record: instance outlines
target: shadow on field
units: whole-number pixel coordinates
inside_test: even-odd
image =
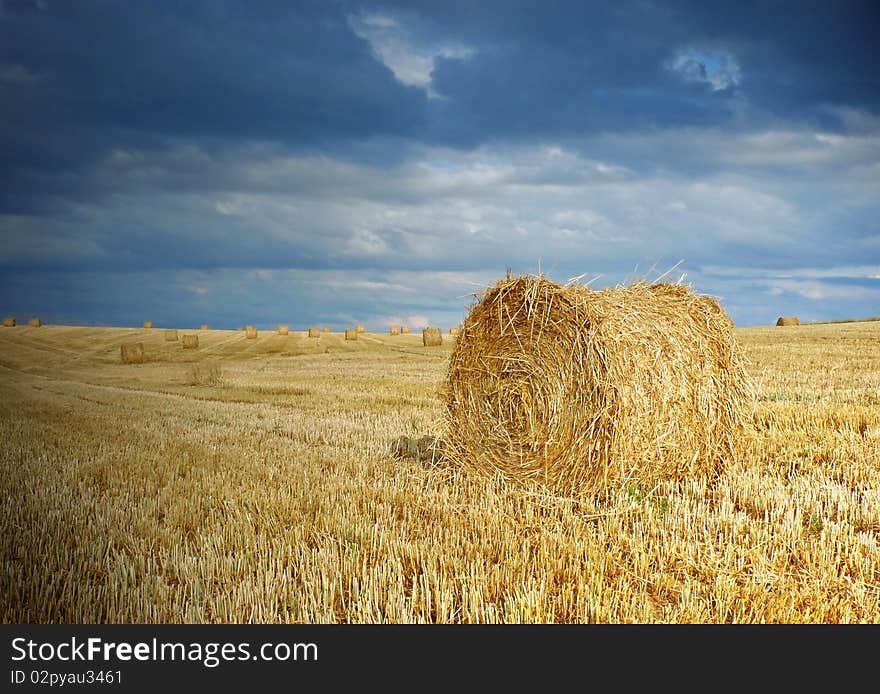
[[[433,465],[440,465],[443,459],[442,442],[439,438],[430,436],[414,437],[400,436],[392,441],[391,446],[392,456],[399,459],[410,459]]]

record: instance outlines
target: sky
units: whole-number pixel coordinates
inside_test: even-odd
[[[683,281],[718,299],[738,326],[771,325],[780,314],[816,321],[880,315],[880,83],[875,47],[880,7],[876,2],[785,0],[706,2],[545,0],[313,1],[213,0],[130,2],[103,0],[0,0],[0,314],[61,324],[196,327],[356,325],[375,332],[397,324],[451,326],[461,321],[478,294],[507,273],[540,273],[561,283],[578,276],[595,288],[643,280]]]

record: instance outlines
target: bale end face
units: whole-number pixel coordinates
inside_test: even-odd
[[[258,331],[252,326],[248,325],[246,328],[246,339],[256,339],[258,336]]]
[[[197,349],[199,344],[198,337],[196,334],[184,334],[182,341],[182,347],[185,349]]]
[[[356,328],[354,329],[346,329],[344,334],[346,341],[356,341],[358,338],[358,332]]]
[[[728,316],[713,298],[696,295],[682,285],[640,283],[598,291],[582,286],[562,286],[541,277],[507,277],[488,290],[472,308],[454,345],[444,385],[445,442],[451,461],[522,483],[537,483],[563,494],[606,494],[633,485],[652,485],[662,480],[716,474],[742,451],[753,394]]]
[[[795,317],[784,317],[782,316],[777,319],[776,326],[796,326],[800,325],[799,318]]]
[[[314,327],[310,327],[308,330],[308,337],[311,338],[316,338],[320,337],[320,331],[318,328]]]
[[[121,345],[120,350],[121,361],[126,364],[145,363],[145,353],[143,343],[130,343]]]
[[[439,327],[427,327],[423,329],[423,346],[438,346],[442,345],[442,333]]]

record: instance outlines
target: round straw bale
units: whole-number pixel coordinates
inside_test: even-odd
[[[285,325],[279,325],[277,329],[277,333],[280,335],[288,335],[289,333],[289,326]]]
[[[182,347],[185,349],[197,349],[199,344],[198,338],[198,334],[184,334],[182,341]]]
[[[400,330],[401,334],[408,334],[410,331],[408,326],[401,326]]]
[[[166,329],[164,332],[164,341],[177,341],[178,337],[177,330],[175,329]]]
[[[442,333],[439,327],[427,327],[423,329],[423,346],[438,346],[442,344]]]
[[[148,329],[150,329],[154,327],[153,322],[151,321],[145,321],[143,324],[143,328]]]
[[[248,325],[246,328],[246,339],[256,339],[258,336],[258,331],[254,326]]]
[[[320,337],[320,330],[316,327],[310,327],[308,330],[308,337],[311,338],[316,338]]]
[[[358,332],[356,328],[354,329],[345,329],[345,340],[350,341],[356,341],[358,338]]]
[[[3,326],[6,327],[15,327],[16,325],[16,320],[14,317],[8,316],[3,319]]]
[[[145,353],[143,343],[137,342],[139,343],[132,343],[122,344],[120,348],[121,361],[126,364],[139,363],[145,363]]]
[[[540,276],[502,279],[472,306],[454,346],[444,385],[444,406],[449,457],[461,464],[521,481],[534,480],[564,494],[607,493],[633,485],[651,485],[661,480],[721,471],[725,463],[741,452],[753,394],[733,331],[733,323],[715,299],[696,295],[685,285],[635,283],[596,292],[582,285],[560,285]]]
[[[398,327],[394,326],[390,326],[390,335],[398,335],[399,331]]]
[[[796,317],[784,317],[782,316],[777,319],[776,326],[796,326],[800,325],[800,320]]]
[[[200,326],[200,330],[208,330],[210,329],[208,324],[203,324]]]
[[[360,324],[356,326],[356,329],[358,333],[364,333],[365,331],[365,326],[362,324]]]
[[[42,325],[41,321],[39,318],[35,317],[28,320],[28,326],[33,327],[41,327]]]
[[[457,335],[459,332],[459,328],[455,327],[451,327],[449,330],[449,334],[452,335]]]
[[[331,327],[327,325],[325,325],[322,330],[326,333],[330,333],[331,331]]]

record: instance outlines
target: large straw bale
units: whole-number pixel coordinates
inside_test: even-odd
[[[285,325],[279,325],[277,328],[277,333],[280,335],[288,335],[289,333],[289,326]]]
[[[442,345],[442,333],[439,327],[427,327],[423,329],[423,346],[438,346]]]
[[[41,327],[42,323],[40,319],[36,317],[34,317],[28,320],[28,326],[33,327]]]
[[[800,325],[799,318],[793,316],[787,317],[782,316],[777,319],[776,326],[796,326]]]
[[[542,277],[507,277],[485,292],[469,313],[453,349],[444,388],[447,454],[458,463],[516,480],[537,481],[562,494],[599,494],[693,475],[718,474],[727,463],[739,455],[750,417],[753,393],[733,331],[733,323],[715,299],[695,294],[685,285],[638,283],[597,291],[576,284],[560,285]]]
[[[148,329],[152,329],[154,326],[152,321],[145,321],[143,324],[143,328]]]
[[[394,326],[390,326],[390,335],[398,335],[399,331],[398,327]]]
[[[14,317],[8,316],[3,319],[3,326],[6,327],[15,327],[16,325],[16,320]]]
[[[178,341],[178,334],[176,329],[166,329],[164,332],[164,341]]]
[[[358,332],[356,328],[352,329],[346,329],[344,334],[345,336],[345,340],[350,341],[356,341],[358,338]]]
[[[197,349],[199,345],[198,334],[184,334],[182,340],[182,345],[184,349]]]
[[[316,327],[310,327],[308,330],[308,337],[311,338],[316,338],[320,337],[320,330]]]
[[[410,331],[408,326],[401,326],[400,330],[401,334],[408,334]]]
[[[258,332],[256,328],[249,324],[246,328],[246,339],[256,339],[258,336]]]
[[[143,343],[137,342],[139,343],[130,343],[122,344],[120,348],[121,360],[125,364],[141,363],[145,363],[145,353]]]

